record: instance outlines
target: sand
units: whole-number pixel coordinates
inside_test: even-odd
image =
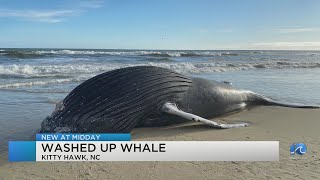
[[[234,129],[222,130],[212,129],[197,123],[190,123],[178,126],[158,128],[146,128],[136,129],[132,134],[134,140],[210,140],[214,141],[227,140],[244,140],[248,141],[257,140],[275,140],[280,141],[280,162],[41,162],[11,163],[5,162],[7,157],[2,157],[2,161],[0,167],[0,179],[258,179],[320,179],[320,110],[304,109],[296,109],[277,107],[257,107],[247,111],[245,111],[222,118],[222,120],[229,122],[234,121],[246,121],[252,123],[250,127]],[[303,156],[295,156],[294,160],[289,153],[289,146],[296,142],[304,142],[308,148],[308,152]]]

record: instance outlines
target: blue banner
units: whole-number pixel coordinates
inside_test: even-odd
[[[92,134],[82,133],[80,134],[36,134],[36,141],[130,141],[131,139],[131,135],[129,134],[121,134],[117,133],[113,134]]]
[[[10,162],[27,161],[36,161],[36,142],[34,141],[9,141],[8,144],[8,159]]]

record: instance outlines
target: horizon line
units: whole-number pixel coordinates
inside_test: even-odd
[[[67,50],[71,49],[76,50],[74,49],[83,50],[137,50],[156,51],[154,50],[163,51],[320,51],[320,49],[308,49],[310,50],[304,49],[154,49],[136,48],[131,48],[133,49],[127,48],[66,48],[68,47],[62,48],[58,48],[56,47],[52,48],[46,47],[38,48],[30,47],[32,48],[16,47],[0,47],[0,49],[52,49]]]

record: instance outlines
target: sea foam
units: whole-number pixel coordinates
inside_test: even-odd
[[[140,64],[77,64],[55,65],[20,65],[16,64],[12,65],[0,65],[0,76],[4,79],[9,78],[13,79],[22,78],[30,81],[27,82],[7,83],[0,84],[0,88],[8,88],[24,86],[31,86],[63,83],[70,82],[81,82],[98,74],[120,68],[144,65],[147,66],[156,66],[171,69],[180,73],[189,74],[234,71],[256,70],[263,69],[282,69],[305,68],[320,68],[320,63],[316,62],[298,62],[276,61],[277,62],[255,63],[215,63],[193,63],[189,62],[173,63],[156,63],[152,62]]]

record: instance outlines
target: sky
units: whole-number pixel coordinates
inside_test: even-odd
[[[5,48],[73,48],[126,49],[191,49],[195,50],[246,49],[305,50],[320,50],[320,1],[315,0],[231,0],[127,0],[13,0],[0,0],[0,47]]]

